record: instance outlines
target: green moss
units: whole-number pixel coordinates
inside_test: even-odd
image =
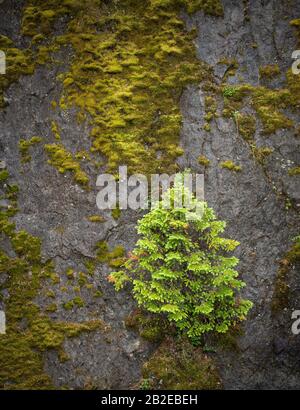
[[[47,297],[50,298],[55,298],[55,294],[53,290],[48,290],[46,294]]]
[[[69,268],[68,270],[67,268],[66,275],[68,279],[69,280],[73,280],[74,278],[74,270],[71,268]]]
[[[170,327],[167,322],[163,319],[158,319],[157,317],[153,317],[147,313],[140,310],[141,309],[136,309],[126,318],[125,323],[127,328],[135,330],[140,336],[149,341],[153,342],[157,342],[161,341],[170,330]]]
[[[35,136],[28,140],[22,139],[20,139],[19,144],[19,149],[21,156],[21,162],[25,163],[31,161],[31,157],[29,153],[29,148],[41,142],[43,138]]]
[[[73,155],[64,148],[63,145],[53,144],[46,144],[44,147],[50,158],[48,163],[54,166],[59,172],[63,174],[69,171],[73,173],[75,181],[85,187],[88,185],[89,179],[86,173],[82,170],[79,162],[75,159],[74,159]]]
[[[89,216],[88,219],[90,222],[94,222],[101,223],[105,222],[105,220],[102,216],[98,215],[91,215],[93,216]]]
[[[61,139],[59,129],[57,123],[54,121],[52,121],[51,124],[51,130],[54,135],[54,136],[56,140],[60,140]]]
[[[252,152],[256,160],[262,165],[264,165],[267,157],[272,154],[274,150],[272,148],[266,147],[256,147],[256,145],[252,145],[251,150],[252,148]]]
[[[205,123],[203,127],[204,130],[208,132],[210,132],[211,128],[211,127],[209,123]]]
[[[0,173],[0,182],[3,182],[7,180],[9,176],[9,174],[7,170],[1,170]]]
[[[99,290],[95,291],[93,296],[96,298],[99,298],[103,296],[103,292]]]
[[[187,340],[181,339],[175,340],[169,337],[164,340],[148,362],[144,364],[142,373],[143,379],[150,380],[150,389],[191,390],[221,389],[221,382],[216,368],[211,358],[204,354],[200,348],[194,348]]]
[[[116,220],[118,220],[120,218],[121,214],[121,210],[117,207],[113,209],[111,213],[113,218]]]
[[[249,141],[253,139],[255,132],[256,128],[256,124],[255,117],[251,115],[248,115],[239,113],[235,116],[237,125],[239,132],[243,137],[245,140]]]
[[[87,259],[84,263],[87,271],[90,276],[93,276],[95,271],[96,265],[96,260],[91,259]]]
[[[64,92],[59,104],[62,110],[75,105],[78,109],[78,122],[89,120],[91,124],[92,152],[97,152],[106,157],[109,171],[115,170],[118,165],[126,163],[129,167],[129,172],[138,171],[149,173],[163,169],[168,172],[179,170],[175,160],[184,152],[178,145],[181,120],[179,101],[182,91],[187,84],[196,83],[204,79],[208,83],[213,84],[211,72],[206,65],[198,61],[192,41],[195,35],[195,30],[188,32],[180,16],[182,8],[190,13],[200,10],[212,15],[219,16],[223,15],[222,3],[218,0],[151,0],[141,3],[124,0],[108,4],[91,0],[83,2],[76,0],[27,0],[22,19],[22,33],[32,39],[31,46],[26,50],[17,50],[9,39],[1,36],[4,51],[8,51],[8,72],[6,76],[1,76],[0,90],[3,90],[23,74],[32,74],[37,64],[45,64],[51,61],[51,53],[63,45],[71,44],[74,51],[74,57],[69,71],[60,76],[63,83]],[[68,25],[65,33],[52,39],[50,35],[56,20],[62,16],[68,16]],[[77,183],[87,184],[86,175],[77,175]],[[59,131],[52,121],[52,130],[56,139],[60,139]],[[53,108],[58,107],[55,101]]]
[[[225,88],[224,86],[223,92],[223,96],[226,97],[230,98],[236,96],[237,94],[237,88],[232,86],[226,86]]]
[[[272,305],[271,303],[272,313],[275,315],[281,312],[284,308],[288,307],[290,296],[290,289],[288,283],[288,276],[292,266],[296,265],[298,266],[300,262],[300,236],[297,236],[294,240],[294,242],[289,250],[285,255],[279,262],[279,269],[275,281],[274,290],[272,298]]]
[[[272,78],[280,74],[280,69],[278,65],[276,64],[274,65],[268,65],[260,67],[259,70],[260,77],[267,78]]]
[[[75,297],[73,300],[74,305],[78,307],[83,307],[85,304],[84,300],[80,297]]]
[[[242,169],[243,168],[239,165],[233,164],[235,163],[230,160],[228,160],[221,162],[220,165],[223,168],[225,168],[231,171],[240,172]]]
[[[298,167],[294,167],[290,169],[289,169],[288,173],[291,177],[292,176],[300,175],[300,166],[296,166]]]
[[[107,263],[110,267],[115,268],[117,268],[121,266],[124,262],[125,251],[123,247],[121,246],[117,246],[111,251],[109,251],[109,249],[108,244],[104,241],[99,241],[96,245],[96,249],[97,261],[101,263]]]
[[[243,98],[248,97],[251,99],[253,108],[255,109],[263,125],[263,132],[266,134],[270,134],[275,132],[279,129],[290,128],[294,126],[294,122],[281,112],[282,109],[290,108],[294,110],[298,107],[300,99],[300,88],[299,83],[288,70],[287,79],[288,88],[275,90],[260,86],[256,87],[246,84],[234,86],[227,86],[223,87],[224,105],[223,115],[227,117],[234,116],[234,113],[240,110],[243,104]]]
[[[53,303],[49,305],[46,307],[46,312],[52,313],[57,311],[57,307],[56,303]]]
[[[238,64],[237,60],[228,58],[224,58],[217,63],[227,65],[227,68],[223,76],[223,80],[227,79],[229,76],[233,76],[235,75],[239,65]]]
[[[80,287],[81,285],[81,287],[87,284],[88,280],[87,282],[87,275],[83,272],[79,272],[78,275],[78,283]]]
[[[242,326],[236,325],[233,327],[231,327],[229,331],[223,334],[218,334],[217,337],[214,335],[215,340],[214,341],[217,346],[223,351],[229,351],[234,352],[234,351],[238,352],[240,350],[238,344],[238,338],[242,336],[244,332],[243,331],[241,327]]]
[[[205,167],[208,167],[210,164],[210,160],[206,157],[204,155],[200,155],[198,159],[199,164]]]
[[[87,115],[91,118],[92,130],[92,151],[106,156],[109,170],[114,171],[118,165],[126,163],[131,171],[140,171],[147,173],[161,169],[177,171],[176,158],[182,154],[182,149],[178,146],[181,123],[181,116],[179,108],[179,99],[185,85],[212,76],[206,66],[197,60],[192,42],[193,35],[187,32],[182,21],[179,17],[179,11],[182,5],[191,10],[191,3],[172,1],[154,5],[150,0],[140,4],[124,0],[119,2],[116,7],[110,5],[90,7],[88,15],[85,10],[79,11],[70,22],[66,34],[56,39],[59,44],[71,43],[75,52],[75,57],[69,72],[61,76],[64,87],[64,94],[60,103],[63,109],[74,105],[79,108],[82,120]],[[193,2],[193,8],[201,8],[207,11],[219,10],[218,2],[199,2]]]
[[[0,108],[5,106],[5,103],[3,94],[4,90],[8,88],[12,83],[17,81],[21,75],[28,75],[33,74],[34,70],[34,66],[33,55],[30,50],[22,50],[15,47],[10,39],[6,37],[1,35],[0,38],[0,49],[5,53],[6,59],[6,71],[5,75],[0,75]]]
[[[83,151],[80,151],[75,154],[75,158],[79,160],[91,160],[90,154],[86,151],[82,150]]]
[[[205,113],[206,113],[204,117],[205,121],[210,122],[213,118],[217,116],[216,109],[217,111],[217,106],[215,98],[211,96],[206,96],[205,99]]]
[[[300,19],[294,19],[290,21],[290,25],[294,27],[296,30],[296,35],[298,39],[298,45],[300,45]]]

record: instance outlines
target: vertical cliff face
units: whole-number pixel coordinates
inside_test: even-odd
[[[10,358],[25,350],[24,368],[0,371],[1,387],[24,387],[23,375],[34,351],[34,366],[29,374],[32,384],[25,387],[126,388],[139,384],[143,365],[157,348],[157,344],[143,338],[128,326],[128,316],[136,307],[127,290],[116,294],[106,279],[109,272],[134,245],[137,238],[135,226],[141,214],[134,211],[102,212],[100,218],[96,203],[96,177],[108,167],[113,170],[120,164],[128,164],[133,170],[164,171],[164,163],[170,171],[187,167],[205,175],[205,198],[220,218],[229,222],[226,234],[242,243],[235,254],[241,259],[238,269],[247,286],[242,293],[254,302],[254,307],[240,332],[210,354],[217,366],[224,388],[299,388],[299,337],[291,333],[291,311],[300,309],[299,276],[299,255],[292,239],[299,234],[299,109],[300,105],[299,78],[291,73],[291,53],[299,46],[296,20],[300,15],[300,5],[295,1],[243,1],[201,2],[182,2],[182,8],[171,0],[167,10],[154,9],[139,10],[134,1],[106,2],[64,2],[65,9],[55,8],[55,1],[5,1],[1,4],[0,49],[5,48],[13,71],[8,70],[9,82],[0,84],[4,94],[0,111],[1,130],[0,153],[1,167],[10,175],[1,174],[1,203],[2,219],[0,287],[1,293],[0,308],[7,312],[8,334],[0,337],[0,349],[5,349],[6,336],[13,342],[22,334],[22,344],[9,352]],[[151,40],[151,27],[148,18],[158,35]],[[30,237],[18,237],[20,231],[25,231]],[[22,303],[30,306],[23,315]],[[40,252],[34,238],[40,238]]]

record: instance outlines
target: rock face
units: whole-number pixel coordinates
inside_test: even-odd
[[[274,314],[271,309],[279,263],[290,247],[293,239],[299,232],[297,209],[300,197],[299,176],[289,177],[286,168],[288,160],[299,164],[299,140],[294,129],[281,129],[266,137],[263,133],[263,127],[249,101],[245,102],[241,112],[256,116],[255,142],[258,147],[265,146],[274,149],[263,165],[255,159],[249,143],[242,138],[233,119],[220,116],[210,122],[210,131],[203,131],[206,93],[201,87],[189,86],[181,97],[181,110],[183,117],[181,144],[185,152],[179,160],[180,165],[205,174],[205,198],[215,210],[219,218],[228,221],[227,235],[242,243],[235,254],[240,258],[239,271],[247,286],[242,293],[255,304],[244,326],[244,335],[238,338],[238,351],[220,351],[215,354],[224,387],[229,389],[300,388],[300,337],[291,333],[291,311],[300,309],[299,268],[292,266],[287,279],[290,290],[290,297],[284,309]],[[44,259],[53,259],[57,272],[63,272],[70,268],[79,272],[85,269],[84,261],[94,257],[96,241],[106,240],[111,249],[120,244],[128,251],[133,247],[137,237],[135,227],[139,215],[132,211],[123,211],[119,219],[115,219],[107,211],[104,224],[91,222],[87,217],[97,214],[95,188],[88,192],[77,185],[69,174],[61,175],[49,164],[41,143],[30,150],[32,160],[22,164],[17,143],[26,136],[41,135],[46,139],[51,133],[51,121],[57,121],[66,147],[72,153],[90,148],[89,125],[77,124],[74,111],[51,111],[51,101],[59,99],[62,87],[55,77],[66,67],[53,65],[49,67],[42,66],[31,76],[22,77],[5,92],[7,107],[0,111],[0,159],[7,167],[13,180],[20,188],[18,199],[19,211],[14,218],[18,230],[23,229],[42,239],[42,254]],[[134,303],[125,290],[117,295],[106,279],[109,268],[104,265],[96,270],[90,282],[103,293],[101,298],[94,298],[88,290],[81,291],[85,306],[67,310],[61,307],[75,293],[65,280],[52,287],[61,306],[50,315],[53,320],[80,321],[99,317],[107,324],[108,330],[105,334],[96,331],[65,342],[65,350],[69,357],[68,361],[61,363],[55,351],[45,353],[45,369],[57,387],[122,389],[134,386],[141,378],[141,367],[156,347],[125,327],[124,320],[134,307]],[[213,67],[215,82],[221,86],[227,66],[217,63],[224,58],[237,60],[238,66],[234,74],[228,77],[227,84],[247,83],[256,87],[264,82],[259,75],[259,67],[277,63],[281,73],[267,83],[270,88],[283,88],[285,83],[284,74],[292,64],[291,53],[298,45],[289,21],[300,16],[300,2],[251,0],[246,2],[223,0],[224,17],[214,17],[198,12],[191,16],[182,14],[188,28],[196,27],[198,33],[195,42],[198,57]],[[22,46],[24,41],[19,35],[22,1],[6,1],[0,6],[6,17],[1,19],[0,31]],[[221,161],[231,160],[242,166],[242,172],[234,172],[220,166]],[[86,170],[94,187],[98,171],[87,164]],[[210,165],[205,168],[198,163],[199,154],[210,160]],[[58,51],[63,60],[68,61],[71,55],[70,49]],[[218,113],[222,111],[224,101],[221,95],[216,100]],[[49,302],[41,295],[36,302],[42,307]],[[289,116],[299,123],[299,113],[289,112]],[[293,203],[287,210],[287,198]]]

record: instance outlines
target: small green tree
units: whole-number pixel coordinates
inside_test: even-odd
[[[226,222],[216,220],[214,212],[206,203],[197,201],[193,196],[192,200],[193,204],[198,206],[198,212],[183,206],[179,207],[174,206],[178,186],[169,190],[157,208],[153,209],[138,222],[138,231],[140,238],[120,271],[110,273],[109,280],[114,283],[116,290],[120,290],[128,280],[133,283],[133,295],[139,305],[151,313],[165,315],[169,321],[175,323],[178,329],[184,332],[191,338],[196,338],[209,331],[226,332],[230,326],[244,319],[253,303],[237,297],[236,292],[246,284],[237,278],[239,274],[234,268],[239,261],[236,257],[226,256],[226,252],[232,251],[240,244],[236,241],[218,236],[225,230]],[[171,206],[166,210],[166,198],[171,198]],[[202,207],[202,213],[198,213]]]

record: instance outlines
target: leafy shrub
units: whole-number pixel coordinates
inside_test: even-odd
[[[235,296],[236,292],[246,284],[237,278],[239,273],[234,269],[238,262],[238,258],[231,256],[226,256],[226,252],[234,250],[239,243],[234,240],[224,238],[219,236],[224,230],[226,222],[216,220],[214,212],[205,202],[201,203],[193,197],[194,204],[202,205],[203,215],[193,213],[194,219],[188,217],[191,210],[186,207],[174,207],[175,189],[173,186],[167,193],[157,208],[153,209],[138,222],[138,232],[140,236],[133,251],[119,271],[112,272],[108,279],[114,283],[116,290],[120,290],[127,281],[131,282],[133,286],[133,295],[139,306],[156,315],[163,315],[181,331],[187,334],[189,338],[195,338],[209,331],[224,333],[228,330],[230,326],[244,319],[252,305],[250,301]],[[164,208],[166,195],[170,195],[172,205],[168,209]]]

